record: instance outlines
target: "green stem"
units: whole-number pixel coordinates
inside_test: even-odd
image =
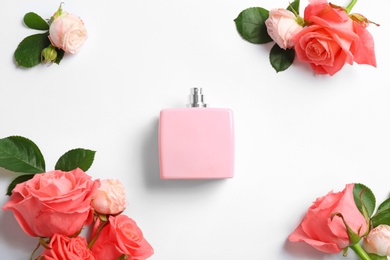
[[[91,249],[97,238],[98,238],[99,234],[103,228],[108,222],[108,220],[104,221],[101,221],[101,222],[98,227],[94,237],[92,239],[88,245],[88,248]]]
[[[30,256],[30,260],[33,260],[34,258],[34,256],[36,252],[39,248],[41,244],[40,242],[39,242],[35,249],[33,251],[31,255]]]
[[[358,255],[361,260],[371,260],[371,258],[369,256],[363,249],[360,245],[361,244],[357,243],[355,244],[350,246],[351,249]]]
[[[354,6],[357,2],[357,0],[352,0],[348,6],[346,8],[347,13],[349,14]]]

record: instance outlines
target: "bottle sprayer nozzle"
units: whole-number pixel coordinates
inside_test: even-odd
[[[189,102],[188,107],[207,107],[207,105],[208,104],[204,103],[204,97],[202,92],[202,88],[191,88],[191,93],[189,96]]]

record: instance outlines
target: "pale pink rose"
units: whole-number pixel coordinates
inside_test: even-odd
[[[37,259],[41,260],[63,260],[67,259],[72,260],[95,260],[93,255],[89,248],[85,237],[80,236],[72,238],[63,235],[55,234],[50,240],[48,245],[51,249],[45,248],[41,254]]]
[[[97,212],[101,214],[118,214],[125,210],[127,204],[126,199],[124,187],[122,183],[118,180],[108,179],[101,181],[101,185],[95,194],[92,199],[92,206],[95,210]]]
[[[359,64],[367,64],[376,67],[376,62],[373,37],[366,29],[367,23],[358,23],[350,18],[346,12],[340,8],[334,8],[325,0],[310,0],[310,4],[305,8],[304,17],[305,21],[310,24],[293,37],[295,52],[296,50],[297,59],[303,62],[309,63],[313,69],[318,74],[325,74],[334,75],[347,63],[352,65],[354,61]]]
[[[293,233],[289,237],[290,242],[305,242],[318,250],[327,253],[338,253],[351,244],[347,230],[347,229],[341,217],[337,216],[331,218],[333,213],[340,213],[351,230],[360,236],[364,235],[368,229],[366,220],[357,207],[354,200],[353,192],[354,184],[348,184],[342,192],[335,193],[329,192],[326,196],[318,198],[308,210],[306,215],[303,220]]]
[[[155,251],[144,237],[141,229],[137,226],[136,222],[127,216],[122,214],[115,216],[109,216],[108,223],[103,227],[91,249],[92,252],[96,260],[116,259],[122,255],[126,255],[130,257],[129,259],[136,260],[143,260],[149,258]],[[98,228],[101,224],[101,220],[98,218],[93,228],[92,237],[95,236]]]
[[[371,253],[376,254],[380,256],[390,256],[390,226],[386,225],[380,225],[375,228],[371,230],[367,236],[363,238],[363,246],[367,253]]]
[[[93,218],[93,209],[91,206],[91,199],[97,189],[100,185],[100,180],[93,181],[90,176],[80,169],[76,169],[68,172],[57,170],[35,175],[32,179],[17,185],[13,190],[9,200],[3,207],[3,210],[12,210],[16,219],[21,227],[29,236],[52,237],[56,233],[70,236],[80,231],[83,226],[92,222]]]
[[[66,12],[62,12],[59,16],[55,17],[53,21],[50,25],[49,32],[49,38],[52,45],[58,48],[62,49],[66,52],[74,54],[78,52],[86,40],[87,38],[87,31],[82,20],[78,17],[74,15],[70,14]]]
[[[269,16],[265,23],[269,35],[276,43],[280,48],[285,49],[294,47],[294,43],[291,38],[296,35],[300,31],[301,31],[303,27],[297,23],[295,14],[285,9],[279,8],[277,9],[271,9],[269,12]]]

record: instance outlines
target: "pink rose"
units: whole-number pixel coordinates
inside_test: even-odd
[[[289,240],[293,242],[305,242],[318,250],[327,253],[338,253],[342,250],[350,245],[348,233],[345,225],[341,217],[335,216],[331,219],[332,213],[340,213],[343,217],[346,223],[352,230],[354,232],[360,236],[364,235],[368,228],[365,217],[360,212],[355,203],[353,193],[354,184],[348,184],[345,189],[341,192],[336,193],[330,192],[325,196],[317,199],[310,208],[309,208],[305,217],[301,223],[289,237]]]
[[[352,65],[354,61],[359,64],[367,64],[376,67],[376,63],[373,38],[370,33],[366,30],[367,24],[362,25],[352,20],[344,10],[340,8],[334,8],[328,4],[327,0],[310,0],[310,4],[305,8],[304,19],[310,24],[293,37],[294,45],[298,60],[309,63],[316,73],[333,75],[340,70],[347,63]]]
[[[97,212],[101,214],[118,214],[125,210],[127,202],[126,203],[126,198],[123,184],[118,180],[107,179],[109,180],[102,180],[100,187],[95,194],[92,199],[92,206],[95,210]]]
[[[74,54],[78,52],[86,40],[87,38],[87,31],[82,20],[78,17],[74,15],[70,14],[66,12],[61,12],[60,16],[54,16],[54,19],[50,25],[49,32],[49,38],[52,45],[58,48],[62,49],[66,52]]]
[[[135,221],[125,215],[119,215],[115,216],[109,216],[108,223],[103,227],[91,249],[93,254],[97,260],[117,259],[119,257],[123,255],[128,255],[133,260],[143,260],[149,258],[154,252],[154,251],[150,244],[145,239],[141,230],[137,225]],[[102,221],[98,218],[96,222],[91,236],[94,237],[101,222]]]
[[[44,237],[53,237],[56,233],[70,236],[80,231],[83,225],[90,223],[93,218],[93,210],[91,206],[91,198],[96,191],[100,184],[99,180],[92,181],[90,176],[78,168],[68,172],[57,170],[40,174],[35,174],[33,178],[25,182],[18,184],[13,190],[9,200],[3,207],[4,210],[12,210],[16,219],[21,227],[28,235]]]
[[[42,253],[37,259],[48,260],[62,260],[66,259],[77,260],[93,260],[95,259],[88,247],[87,242],[85,237],[78,236],[78,237],[71,238],[63,235],[55,234],[50,240],[48,245],[51,249],[45,248]]]
[[[271,9],[269,12],[269,18],[265,22],[269,36],[277,43],[280,48],[285,49],[294,47],[294,43],[291,38],[300,31],[302,30],[302,26],[299,25],[296,20],[296,16],[291,12],[285,9],[280,8],[278,9]]]
[[[364,237],[363,244],[363,246],[367,253],[371,253],[376,254],[380,256],[390,256],[390,226],[386,225],[380,225],[373,229],[372,229],[366,237]]]

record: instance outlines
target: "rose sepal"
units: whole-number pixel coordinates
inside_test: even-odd
[[[368,254],[371,259],[372,260],[388,260],[387,256],[381,256],[374,254]]]
[[[350,243],[350,245],[358,244],[361,238],[361,237],[352,230],[346,222],[342,214],[338,212],[336,212],[331,214],[331,221],[336,216],[341,218],[347,230],[348,235]],[[360,232],[360,229],[359,230]]]

